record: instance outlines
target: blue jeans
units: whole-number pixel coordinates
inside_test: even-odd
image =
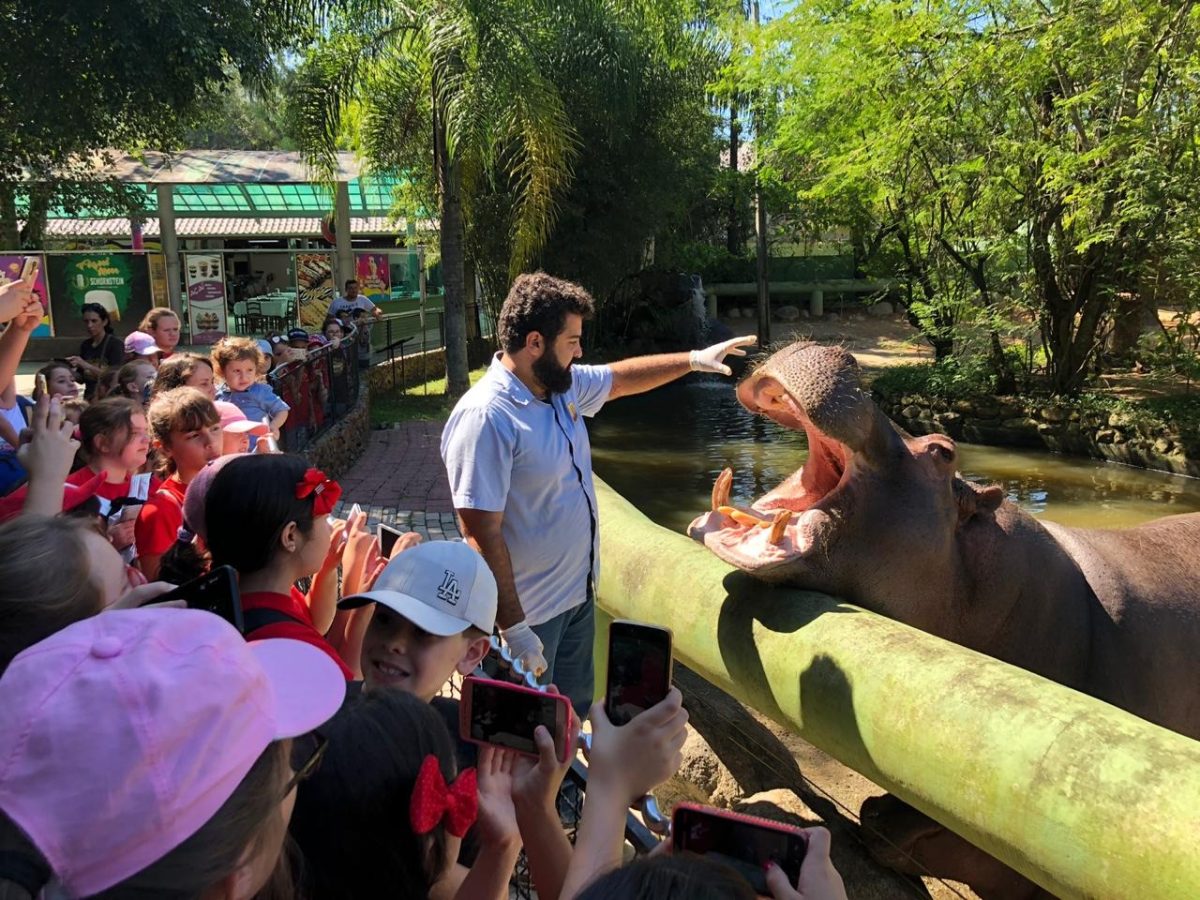
[[[581,720],[585,719],[593,701],[594,687],[593,647],[594,643],[594,602],[590,597],[581,604],[531,628],[543,644],[543,651],[548,667],[540,681],[544,683],[554,683],[558,691],[569,698],[576,713]]]

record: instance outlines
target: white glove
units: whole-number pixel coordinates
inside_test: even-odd
[[[526,622],[521,621],[505,629],[500,629],[500,635],[508,647],[513,659],[519,659],[526,670],[539,677],[548,669],[548,664],[543,655],[543,644],[536,634]]]
[[[746,356],[745,351],[739,348],[757,343],[757,336],[740,336],[711,346],[702,350],[691,350],[689,358],[689,367],[693,371],[716,373],[728,376],[732,375],[731,369],[722,362],[727,355]]]

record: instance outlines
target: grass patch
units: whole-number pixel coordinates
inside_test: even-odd
[[[437,420],[447,418],[454,405],[445,395],[446,379],[442,378],[409,387],[406,393],[401,393],[400,388],[375,391],[371,399],[371,425],[384,425],[408,421]],[[486,371],[486,366],[469,372],[470,384],[474,385]]]

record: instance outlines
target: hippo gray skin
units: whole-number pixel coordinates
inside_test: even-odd
[[[763,580],[827,593],[1085,692],[1177,732],[1200,738],[1200,514],[1176,515],[1124,530],[1079,530],[1039,521],[1006,500],[1001,487],[972,485],[956,473],[956,443],[942,434],[915,438],[893,425],[861,387],[856,360],[843,348],[796,342],[772,354],[737,386],[738,399],[747,409],[807,435],[809,456],[803,467],[770,492],[742,509],[730,506],[728,471],[719,477],[713,491],[713,509],[692,522],[688,533],[725,561]],[[986,896],[1035,896],[1012,888],[1011,878],[970,866],[978,877],[967,877],[941,843],[928,840],[933,822],[916,825],[911,813],[891,838],[935,873],[985,886],[994,876],[1006,889],[980,891]],[[868,799],[863,813],[886,833],[885,811]],[[940,849],[923,857],[920,847],[936,844]]]

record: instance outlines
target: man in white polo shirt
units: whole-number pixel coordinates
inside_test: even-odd
[[[600,367],[572,363],[581,356],[582,323],[594,313],[593,299],[581,286],[539,272],[517,278],[502,308],[498,325],[500,347],[485,376],[460,399],[442,432],[441,451],[448,472],[454,503],[468,540],[478,548],[495,575],[499,590],[497,624],[513,655],[568,697],[581,717],[586,715],[593,694],[594,583],[598,573],[598,518],[585,417],[594,415],[607,400],[648,391],[695,370],[731,374],[723,360],[727,354],[745,355],[740,347],[756,342],[754,337],[740,337],[703,350],[631,358]]]

